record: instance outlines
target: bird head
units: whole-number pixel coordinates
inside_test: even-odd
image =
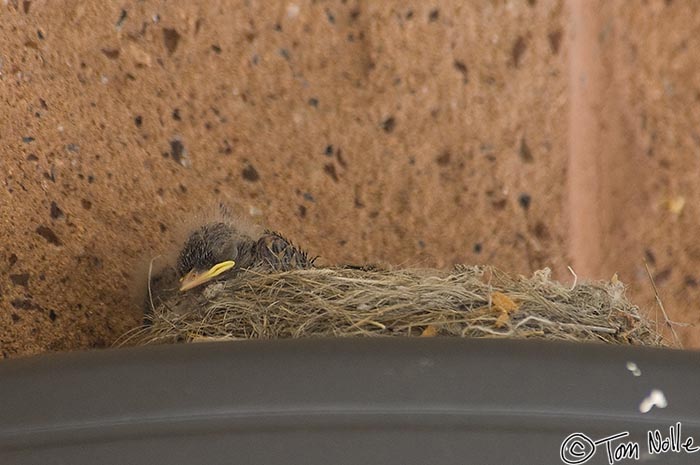
[[[248,249],[254,246],[254,241],[248,237],[241,234],[231,225],[224,222],[213,222],[200,227],[189,236],[180,252],[177,262],[177,269],[180,276],[180,291],[185,291],[195,288],[244,265]]]

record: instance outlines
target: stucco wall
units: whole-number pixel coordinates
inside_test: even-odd
[[[693,1],[639,2],[638,8],[626,8],[627,2],[589,2],[542,0],[464,2],[458,1],[191,2],[7,1],[0,5],[0,229],[0,347],[4,356],[108,345],[141,318],[131,296],[145,261],[166,248],[178,231],[199,212],[223,200],[250,220],[280,230],[319,256],[320,263],[383,262],[399,265],[447,267],[455,263],[490,263],[518,274],[549,266],[562,281],[572,279],[565,267],[572,265],[581,279],[609,277],[616,272],[631,285],[630,298],[646,305],[653,303],[642,260],[649,259],[665,303],[675,319],[695,322],[700,253],[693,234],[699,222],[697,176],[700,165],[698,45],[700,14]],[[685,199],[681,213],[668,210],[668,199]],[[686,343],[696,343],[692,331],[684,331]]]

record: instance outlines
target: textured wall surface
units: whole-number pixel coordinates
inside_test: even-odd
[[[602,55],[601,66],[607,85],[601,89],[604,104],[597,111],[600,129],[598,194],[602,259],[597,265],[598,275],[615,270],[630,287],[630,293],[640,305],[655,310],[654,294],[643,262],[648,262],[663,301],[674,319],[695,325],[700,319],[697,302],[700,295],[700,243],[697,238],[700,227],[700,34],[700,4],[692,1],[659,1],[639,2],[638,8],[628,8],[625,2],[604,2],[600,4],[597,22],[599,47]],[[679,328],[687,345],[700,346],[700,330]]]
[[[143,263],[168,247],[184,224],[222,200],[253,221],[282,231],[326,262],[384,262],[398,265],[447,267],[455,263],[490,263],[519,274],[549,265],[560,279],[570,280],[566,265],[581,263],[587,277],[608,277],[617,271],[646,304],[651,300],[642,262],[647,256],[668,307],[676,318],[694,322],[700,252],[693,236],[699,221],[697,175],[700,165],[698,45],[700,15],[693,1],[639,2],[640,9],[624,8],[625,2],[602,2],[586,24],[593,33],[577,37],[572,16],[577,2],[547,0],[497,1],[209,1],[205,2],[4,0],[0,7],[0,345],[3,356],[108,345],[140,320],[140,308],[133,303],[134,280],[142,276]],[[578,165],[595,165],[594,183],[578,191],[597,218],[588,222],[571,209],[570,152],[582,142],[572,105],[588,92],[601,103],[587,110],[598,124],[579,123],[600,142],[577,152]],[[578,63],[573,76],[571,51],[588,50],[592,37],[603,52]],[[600,242],[581,241],[572,248],[570,231],[583,223]],[[598,84],[571,100],[572,90],[592,72]],[[668,209],[683,197],[684,209]]]

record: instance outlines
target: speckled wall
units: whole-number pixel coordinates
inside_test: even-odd
[[[598,275],[615,271],[630,285],[629,295],[642,306],[656,311],[654,294],[644,263],[648,264],[665,305],[674,320],[694,326],[700,319],[700,243],[698,236],[700,223],[700,4],[692,0],[636,1],[638,8],[629,8],[626,2],[599,1],[596,39],[602,57],[601,67],[604,85],[599,90],[602,105],[597,109],[600,141],[596,158],[600,176],[596,188],[601,226],[600,237],[601,260],[596,266]],[[692,326],[678,329],[688,346],[700,347],[700,331]]]
[[[381,262],[399,265],[447,267],[455,263],[490,263],[519,274],[550,265],[560,279],[570,279],[566,266],[580,261],[586,250],[570,248],[571,226],[580,221],[570,207],[569,176],[572,114],[570,44],[575,35],[569,2],[549,0],[493,1],[201,1],[4,1],[0,7],[0,206],[0,346],[3,356],[108,345],[140,320],[140,309],[131,296],[145,261],[166,249],[181,228],[199,212],[223,200],[252,221],[280,230],[321,258],[318,263]],[[590,192],[598,195],[641,182],[643,196],[618,195],[600,212],[600,233],[605,259],[588,265],[589,276],[608,277],[616,271],[639,287],[640,299],[649,299],[637,269],[646,254],[673,314],[694,321],[687,298],[697,295],[698,260],[693,254],[693,226],[698,224],[694,175],[698,167],[698,80],[697,27],[700,17],[690,1],[640,2],[640,9],[625,9],[622,0],[599,9],[599,36],[610,44],[609,63],[615,64],[618,94],[631,129],[626,150],[650,149],[639,166],[632,184],[623,167]],[[671,219],[662,202],[683,195],[686,209]],[[657,31],[655,15],[665,19]],[[646,232],[623,237],[630,230]]]

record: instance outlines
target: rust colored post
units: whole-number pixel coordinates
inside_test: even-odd
[[[585,0],[568,0],[567,4],[570,16],[571,25],[569,54],[570,66],[569,80],[570,104],[569,130],[568,193],[569,228],[569,256],[572,261],[571,266],[580,277],[595,277],[599,273],[601,261],[601,220],[598,210],[600,187],[601,154],[604,149],[600,146],[601,134],[598,116],[601,105],[601,90],[604,73],[598,37],[599,10],[598,3]]]

